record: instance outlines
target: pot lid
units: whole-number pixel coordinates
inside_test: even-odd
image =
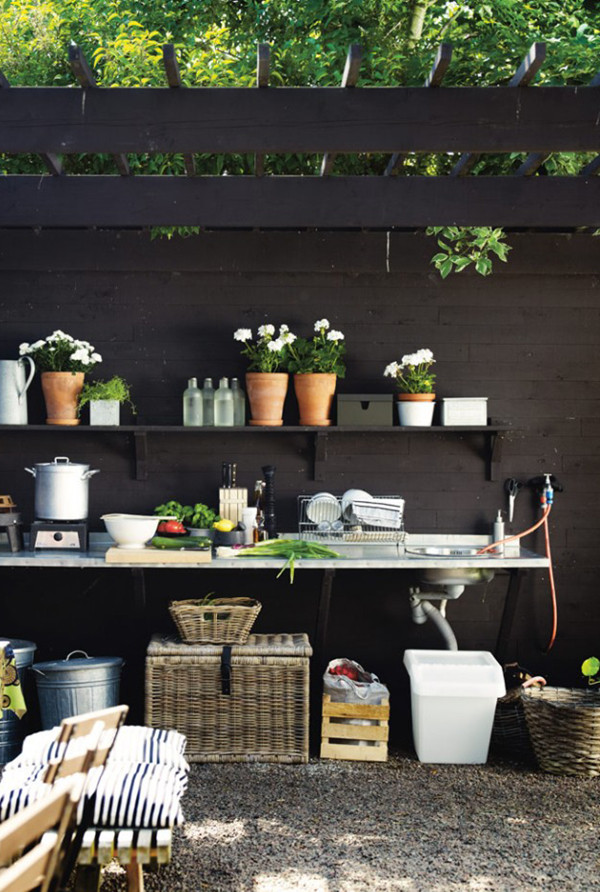
[[[71,462],[69,458],[64,456],[56,456],[52,462],[43,462],[34,464],[36,469],[43,469],[48,472],[61,474],[70,473],[75,473],[80,474],[85,471],[89,470],[89,464]]]
[[[83,657],[34,663],[31,669],[43,672],[56,672],[86,670],[93,668],[100,668],[119,667],[125,664],[123,658],[119,657],[101,656],[103,657]]]

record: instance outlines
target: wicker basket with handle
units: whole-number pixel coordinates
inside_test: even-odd
[[[232,598],[192,599],[171,602],[169,606],[170,613],[184,642],[194,644],[212,643],[229,644],[245,644],[256,619],[262,607],[262,603],[247,597],[230,597]]]
[[[591,777],[600,775],[600,696],[597,691],[582,689],[572,689],[548,686],[542,689],[530,688],[522,691],[522,700],[530,736],[537,761],[541,769],[554,774]]]

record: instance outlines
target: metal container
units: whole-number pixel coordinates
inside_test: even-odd
[[[14,652],[17,670],[24,693],[25,702],[28,707],[28,712],[21,720],[10,710],[0,711],[0,764],[4,764],[14,758],[20,753],[23,739],[30,730],[28,720],[31,714],[31,695],[33,691],[33,685],[27,670],[32,665],[37,645],[30,641],[19,639],[4,639],[8,640]]]
[[[42,728],[47,730],[59,725],[63,718],[118,705],[121,670],[125,661],[119,657],[90,657],[83,651],[77,650],[69,654],[65,660],[60,660],[37,663],[32,666],[36,680],[40,708]],[[83,654],[83,658],[70,659],[76,654]]]
[[[68,457],[58,456],[53,461],[35,464],[34,469],[25,468],[35,479],[35,516],[41,520],[78,521],[88,519],[88,500],[89,478],[100,470],[89,470],[89,465],[71,462]]]

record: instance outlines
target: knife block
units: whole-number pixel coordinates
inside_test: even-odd
[[[242,510],[248,506],[248,492],[247,488],[235,487],[225,488],[223,487],[219,489],[219,515],[223,518],[229,520],[237,525],[242,519]]]

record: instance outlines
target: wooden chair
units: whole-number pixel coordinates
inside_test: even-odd
[[[48,795],[30,805],[0,825],[0,848],[2,863],[10,865],[0,872],[0,892],[29,892],[34,889],[46,892],[57,887],[56,883],[62,875],[63,862],[73,834],[78,803],[82,793],[85,779],[81,776],[75,776],[64,783],[60,789],[50,791]]]
[[[43,778],[45,783],[52,784],[59,777],[64,777],[77,772],[86,772],[93,767],[104,765],[110,753],[119,729],[124,722],[129,709],[127,705],[122,705],[62,719],[56,743],[65,746],[62,755],[50,761]],[[76,755],[68,756],[68,743],[89,735],[99,722],[102,726],[102,735],[93,753],[88,748]]]

